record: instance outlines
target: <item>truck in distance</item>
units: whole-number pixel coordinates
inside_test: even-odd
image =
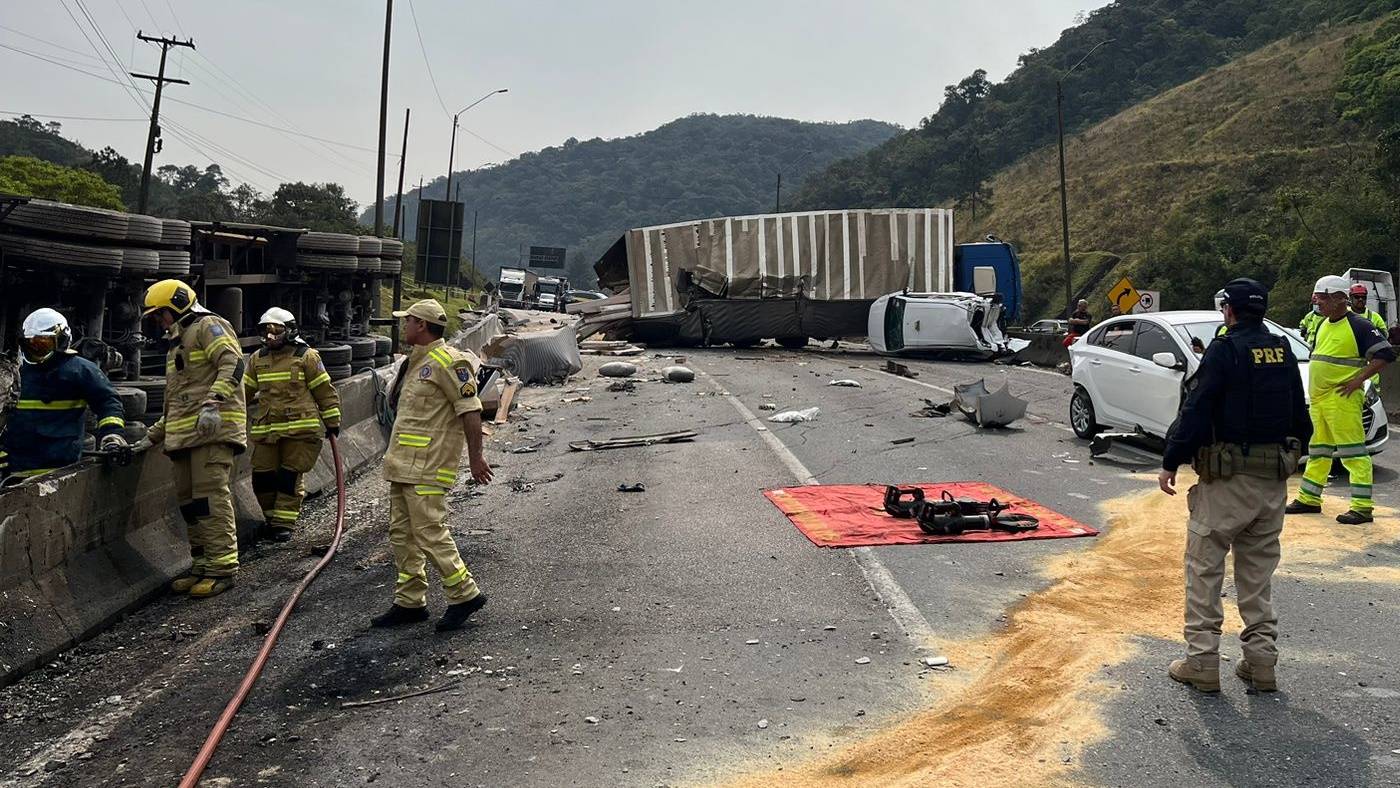
[[[517,308],[526,308],[534,305],[538,297],[539,276],[529,270],[518,268],[504,267],[500,269],[499,284],[499,289],[502,306]]]

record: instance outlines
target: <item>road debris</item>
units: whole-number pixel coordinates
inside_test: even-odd
[[[906,364],[901,363],[890,360],[886,360],[883,371],[895,375],[908,378],[918,378],[918,372],[912,372]]]
[[[606,377],[624,378],[634,376],[638,371],[638,365],[629,362],[617,361],[615,362],[610,362],[601,366],[598,371],[599,375]]]
[[[629,379],[625,379],[612,382],[607,388],[607,391],[616,393],[621,392],[634,392],[636,389],[636,382]]]
[[[629,484],[624,483],[619,485],[617,489],[619,492],[630,493],[641,493],[646,491],[645,483],[640,482]]]
[[[928,418],[940,418],[945,417],[951,413],[952,407],[952,403],[936,403],[930,399],[923,399],[924,406],[918,411],[912,413],[911,415],[915,417]]]
[[[760,729],[767,729],[769,726],[769,721],[766,719],[760,719],[757,723],[756,727]]]
[[[971,421],[981,427],[1001,427],[1006,426],[1025,416],[1029,401],[1011,395],[1009,391],[1009,383],[1004,382],[1002,388],[995,392],[991,392],[987,389],[984,378],[972,383],[954,385],[954,397],[952,404]]]
[[[776,403],[763,403],[759,405],[759,411],[776,411],[777,407]]]
[[[852,379],[835,379],[828,382],[828,386],[861,388],[862,384],[859,381]]]
[[[869,664],[872,660],[867,656],[863,656],[855,660],[855,664],[862,665]]]
[[[676,365],[665,367],[662,371],[663,379],[669,383],[689,383],[694,381],[695,377],[695,373],[690,369],[683,366]]]
[[[417,691],[391,696],[361,701],[350,701],[341,703],[339,707],[343,709],[370,706],[441,692],[455,687],[460,684],[460,680],[454,680],[440,685]]]
[[[683,430],[673,432],[621,437],[596,440],[587,440],[568,443],[570,449],[577,451],[588,451],[645,446],[661,443],[670,443],[688,441],[698,436],[697,432],[693,430]]]
[[[814,421],[818,415],[820,410],[817,406],[800,410],[785,411],[774,415],[768,418],[767,421],[775,423],[800,423]]]
[[[949,665],[949,661],[947,657],[943,656],[933,656],[929,657],[926,657],[922,660],[923,664],[929,667],[940,667]]]
[[[896,445],[900,445],[912,443],[916,440],[914,437],[904,437],[902,438],[894,439],[890,441],[891,444]]]

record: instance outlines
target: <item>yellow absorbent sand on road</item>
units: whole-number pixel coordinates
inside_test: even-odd
[[[1085,550],[1061,555],[1047,562],[1043,573],[1052,583],[1009,610],[1006,629],[970,640],[934,644],[958,666],[928,708],[858,741],[837,743],[829,754],[738,779],[741,786],[894,785],[1006,786],[1076,784],[1075,765],[1084,749],[1109,735],[1101,719],[1104,706],[1121,685],[1104,680],[1103,669],[1126,662],[1135,652],[1139,637],[1181,640],[1183,608],[1183,558],[1186,529],[1186,495],[1168,497],[1155,489],[1155,480],[1143,475],[1144,491],[1102,503],[1107,533]],[[1331,517],[1345,509],[1345,500],[1328,498],[1324,516],[1290,517],[1285,525],[1280,575],[1374,582],[1400,582],[1400,573],[1346,565],[1371,545],[1400,540],[1400,520],[1392,510],[1376,510],[1376,523],[1363,529],[1337,525]],[[1229,599],[1222,645],[1228,655],[1241,625],[1233,601]],[[1290,610],[1280,609],[1281,629],[1288,632]],[[1167,681],[1163,663],[1161,675],[1149,673],[1143,681]]]

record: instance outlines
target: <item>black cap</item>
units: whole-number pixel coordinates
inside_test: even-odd
[[[1223,303],[1231,306],[1237,313],[1262,317],[1266,312],[1268,304],[1268,290],[1257,281],[1247,278],[1236,278],[1225,285]]]

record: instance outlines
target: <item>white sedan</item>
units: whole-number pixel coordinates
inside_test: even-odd
[[[1106,428],[1141,431],[1163,439],[1179,410],[1182,381],[1199,367],[1199,356],[1191,349],[1195,339],[1201,347],[1208,346],[1222,322],[1220,313],[1212,311],[1174,311],[1121,316],[1099,323],[1069,347],[1074,388],[1070,406],[1070,423],[1077,437],[1089,438]],[[1374,380],[1367,382],[1363,418],[1367,446],[1372,454],[1379,452],[1388,438],[1388,421]],[[1307,390],[1309,350],[1294,332],[1265,319],[1267,330],[1286,338],[1299,362],[1299,370]]]

